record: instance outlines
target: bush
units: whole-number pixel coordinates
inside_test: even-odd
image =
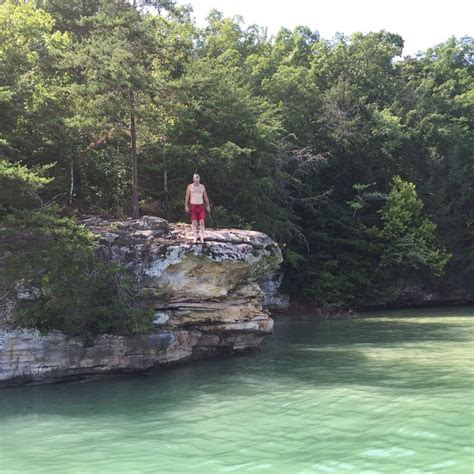
[[[142,309],[137,304],[131,278],[123,267],[105,261],[97,256],[96,237],[72,218],[58,216],[57,209],[21,211],[3,218],[0,225],[0,250],[4,256],[0,264],[4,267],[3,278],[12,291],[17,282],[25,282],[38,290],[39,296],[32,301],[22,301],[14,315],[15,321],[23,327],[34,328],[44,332],[56,329],[72,336],[80,336],[88,340],[99,334],[108,333],[125,335],[144,332],[151,328],[152,311]]]

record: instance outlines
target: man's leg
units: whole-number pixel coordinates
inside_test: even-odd
[[[196,243],[197,241],[197,236],[198,238],[197,231],[197,220],[192,220],[192,224],[193,242]]]
[[[202,219],[199,221],[200,227],[200,237],[202,242],[204,242],[205,236],[205,230],[204,219]]]

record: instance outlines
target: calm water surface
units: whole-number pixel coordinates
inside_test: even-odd
[[[276,473],[473,473],[474,440],[473,413],[474,391],[474,308],[453,308],[375,312],[353,320],[319,322],[298,317],[277,319],[274,336],[265,339],[260,354],[204,362],[150,375],[113,377],[85,382],[4,389],[0,391],[0,473],[7,473]]]

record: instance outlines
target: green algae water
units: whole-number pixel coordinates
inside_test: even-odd
[[[369,312],[351,320],[321,321],[299,316],[277,318],[274,335],[263,341],[260,353],[240,357],[206,361],[153,374],[115,377],[65,384],[9,388],[0,391],[0,473],[7,473],[308,473],[473,473],[474,439],[473,414],[474,392],[474,307]]]

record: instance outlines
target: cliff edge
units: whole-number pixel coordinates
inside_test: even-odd
[[[57,381],[96,374],[141,371],[178,362],[256,349],[264,336],[272,332],[273,322],[267,310],[262,307],[264,300],[273,299],[261,289],[274,286],[267,283],[275,280],[282,258],[279,247],[266,235],[260,232],[232,229],[206,230],[206,243],[193,244],[190,225],[172,224],[158,217],[145,216],[139,219],[123,221],[109,221],[92,216],[79,221],[99,237],[98,252],[102,258],[125,266],[130,270],[140,297],[140,305],[154,311],[153,330],[144,334],[130,336],[100,335],[87,345],[80,339],[68,337],[57,330],[43,335],[37,331],[9,325],[8,317],[15,305],[15,300],[4,303],[0,323],[0,385]],[[15,295],[18,301],[35,297],[35,290],[19,287]]]

